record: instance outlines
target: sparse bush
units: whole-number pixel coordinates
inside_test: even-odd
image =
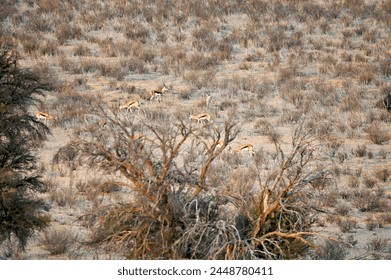
[[[63,207],[67,206],[71,207],[75,204],[76,198],[76,192],[74,188],[70,185],[71,186],[62,186],[51,190],[49,194],[52,201],[54,201],[58,206]]]
[[[97,71],[98,69],[98,62],[94,59],[89,58],[85,58],[80,60],[82,61],[79,63],[80,71],[80,72],[84,74],[93,73]],[[65,71],[67,67],[71,67],[70,71],[71,70],[73,70],[74,65],[66,65],[68,63],[65,59],[65,65],[61,65],[64,69]]]
[[[83,122],[84,124],[85,116],[92,113],[96,109],[98,100],[96,96],[87,95],[87,94],[82,95],[73,89],[73,85],[72,87],[66,87],[60,91],[60,92],[57,96],[57,100],[51,106],[51,111],[56,111],[56,118],[53,122],[53,126],[61,126],[65,127],[69,125],[74,126]]]
[[[298,123],[302,117],[303,115],[303,113],[301,111],[297,110],[283,110],[283,114],[281,117],[280,122],[285,124],[290,123]]]
[[[356,228],[357,224],[357,222],[354,218],[348,217],[344,218],[338,218],[336,222],[340,230],[344,233],[351,232],[352,230],[352,229]]]
[[[67,71],[73,74],[81,74],[83,71],[83,69],[78,61],[75,59],[70,58],[64,54],[60,54],[59,56],[58,54],[58,63],[61,68],[65,71]]]
[[[355,189],[359,188],[360,184],[360,180],[356,177],[351,176],[350,178],[349,176],[348,183],[348,187],[351,188]]]
[[[353,199],[352,203],[358,210],[362,212],[366,212],[384,209],[386,206],[385,207],[385,202],[382,198],[383,194],[376,191],[370,190],[360,190],[362,191],[358,191]]]
[[[148,68],[147,68],[145,63],[140,59],[136,57],[132,57],[121,61],[121,65],[123,69],[117,68],[117,80],[121,80],[128,74],[126,70],[131,71],[138,73],[148,73]]]
[[[365,71],[366,72],[362,72],[359,76],[359,81],[364,84],[367,85],[374,79],[374,75],[373,72]]]
[[[215,72],[213,70],[210,70],[206,71],[190,71],[185,73],[183,78],[186,81],[191,85],[197,88],[197,89],[201,89],[208,86],[214,80],[215,76]]]
[[[219,64],[219,62],[216,58],[212,56],[206,55],[203,53],[198,52],[196,53],[188,56],[186,62],[185,62],[187,67],[193,70],[208,70]]]
[[[200,26],[202,27],[193,30],[192,35],[194,39],[192,42],[192,46],[196,48],[198,51],[202,52],[207,51],[211,51],[217,48],[218,44],[214,33],[209,30],[209,28],[205,26]],[[224,49],[224,46],[221,47]]]
[[[315,258],[321,260],[343,260],[347,253],[347,251],[343,244],[339,242],[331,240],[326,240],[324,244],[320,247],[320,251],[318,251]]]
[[[148,28],[141,24],[137,24],[136,22],[130,21],[126,21],[125,24],[125,30],[124,35],[125,33],[126,38],[132,41],[138,41],[143,44],[145,44],[149,36],[149,32]]]
[[[383,212],[385,213],[380,213],[378,217],[379,223],[382,224],[390,224],[391,222],[391,213],[389,212]]]
[[[22,42],[23,49],[25,53],[31,55],[36,54],[36,53],[39,49],[40,43],[39,45],[38,38],[37,38],[29,34],[24,34],[20,36],[21,44]]]
[[[363,183],[368,189],[372,189],[377,186],[378,181],[374,178],[370,176],[364,176],[363,179]]]
[[[85,44],[80,44],[75,47],[74,51],[73,51],[75,56],[91,56],[91,51],[89,47]]]
[[[39,242],[42,247],[52,255],[58,255],[62,254],[67,253],[72,245],[76,239],[76,234],[72,232],[72,230],[67,229],[54,229],[46,230],[39,239]]]
[[[272,52],[278,51],[282,49],[283,48],[285,44],[286,36],[284,30],[285,29],[281,26],[278,26],[278,27],[268,31],[268,50]]]
[[[55,34],[60,44],[64,44],[67,40],[74,39],[79,39],[82,37],[83,33],[83,32],[80,27],[73,25],[75,24],[71,24],[65,23],[67,24],[61,24],[60,26],[56,27]]]
[[[41,43],[39,48],[41,55],[46,56],[52,56],[57,55],[58,51],[58,43],[53,40],[49,40],[47,39],[42,42]]]
[[[371,141],[376,144],[381,145],[388,143],[391,138],[391,136],[387,129],[381,124],[379,123],[374,123],[367,129],[367,133]]]
[[[342,112],[357,112],[362,110],[361,99],[360,92],[352,91],[353,92],[349,92],[347,96],[341,100],[340,106],[339,107]],[[355,122],[360,121],[355,119],[354,119]]]
[[[365,157],[367,154],[367,149],[366,145],[358,145],[354,151],[354,155],[356,155],[358,157]]]
[[[370,215],[371,216],[367,216],[367,218],[365,220],[365,224],[366,228],[370,231],[372,231],[379,226],[377,221],[375,220],[374,216]]]
[[[348,215],[349,211],[350,211],[350,207],[346,204],[340,204],[335,208],[335,212],[340,215],[344,216]]]
[[[368,240],[367,247],[369,250],[378,252],[382,251],[387,250],[387,249],[389,245],[389,238],[385,238],[381,237],[378,236],[369,241]]]
[[[220,60],[228,60],[231,56],[233,49],[232,43],[229,40],[223,39],[218,43],[216,50],[215,49],[214,53]]]
[[[365,31],[363,35],[363,39],[369,43],[374,44],[372,43],[376,43],[376,42],[379,38],[380,37],[379,33],[375,30],[372,29],[370,30]]]
[[[254,130],[255,128],[256,132],[261,134],[262,135],[267,135],[273,128],[272,124],[266,119],[264,118],[260,118],[262,119],[257,120],[254,125]]]
[[[380,71],[384,76],[389,77],[391,76],[391,59],[387,59],[380,61],[379,65]]]
[[[118,80],[123,80],[124,78],[128,73],[126,69],[118,62],[119,63],[113,64],[103,63],[99,63],[97,66],[98,71],[100,71],[100,74],[106,77],[112,77]]]
[[[374,172],[376,177],[381,181],[383,182],[387,182],[387,181],[391,174],[391,171],[387,168],[383,168],[378,170],[377,170]]]
[[[388,155],[388,151],[387,151],[383,149],[382,149],[380,150],[379,150],[378,154],[380,158],[384,160],[385,159],[386,159]]]

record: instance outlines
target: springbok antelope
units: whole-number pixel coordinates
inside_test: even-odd
[[[235,152],[240,152],[243,156],[243,152],[245,151],[248,151],[253,157],[255,154],[254,150],[253,145],[249,144],[245,144],[243,145],[242,145],[238,147],[233,150]]]
[[[190,115],[190,121],[193,120],[197,120],[197,124],[199,123],[203,123],[204,125],[204,121],[207,120],[209,124],[211,121],[211,115],[209,114],[198,114],[196,115]]]
[[[140,106],[140,105],[139,101],[131,100],[129,101],[123,105],[122,104],[119,108],[120,111],[124,109],[128,110],[126,111],[128,112],[133,108],[135,108],[139,110],[141,109]]]
[[[391,94],[389,93],[384,99],[384,103],[386,107],[389,112],[391,111]]]
[[[50,115],[50,114],[43,112],[40,111],[36,113],[36,116],[37,120],[43,120],[47,123],[48,120],[54,120],[55,118],[55,117]]]
[[[154,98],[158,100],[160,102],[161,102],[162,96],[164,92],[168,90],[168,89],[163,83],[163,87],[161,87],[157,89],[152,89],[150,92],[151,98],[150,96],[150,101],[154,100],[152,99]]]

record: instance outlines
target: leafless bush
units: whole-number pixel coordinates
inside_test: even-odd
[[[391,138],[391,136],[387,129],[380,123],[375,123],[368,127],[366,131],[370,140],[374,143],[380,145],[382,145],[388,143]]]
[[[383,59],[385,60],[381,60],[379,64],[380,71],[384,76],[389,77],[391,76],[391,63],[390,59]]]
[[[231,56],[232,50],[233,52],[233,47],[231,42],[225,38],[224,38],[219,41],[215,51],[214,50],[214,55],[218,57],[221,60],[228,60]]]
[[[60,44],[64,44],[67,40],[74,39],[79,39],[83,36],[83,32],[80,27],[73,25],[75,24],[71,24],[65,23],[67,24],[62,24],[56,28],[55,33],[56,36]]]
[[[371,189],[377,186],[378,181],[374,178],[370,176],[369,177],[368,175],[363,177],[363,184],[369,189]]]
[[[40,54],[44,56],[52,56],[57,55],[58,51],[58,43],[53,40],[52,40],[47,39],[42,41],[39,47]]]
[[[365,224],[366,228],[370,231],[373,231],[374,229],[379,227],[379,223],[378,222],[373,215],[368,215],[365,220]]]
[[[391,223],[391,213],[387,212],[383,212],[385,213],[380,213],[378,217],[380,225],[381,224],[387,224]]]
[[[156,122],[149,117],[142,120],[143,136],[139,137],[137,125],[134,120],[125,125],[114,113],[108,131],[86,130],[81,134],[87,137],[76,139],[69,144],[78,149],[80,156],[85,155],[92,166],[98,167],[109,174],[118,170],[122,180],[117,185],[131,189],[134,196],[132,203],[126,204],[108,205],[89,214],[89,225],[93,230],[91,244],[111,248],[115,245],[129,258],[136,259],[177,258],[200,259],[226,259],[292,258],[302,254],[306,251],[307,246],[314,246],[308,237],[317,234],[310,231],[311,220],[306,218],[309,209],[301,202],[303,197],[302,189],[313,188],[308,185],[326,174],[321,168],[311,169],[306,167],[313,159],[312,149],[313,135],[307,132],[300,126],[294,131],[291,151],[285,154],[277,140],[275,141],[276,153],[272,158],[273,165],[266,158],[271,156],[263,151],[257,152],[254,158],[256,165],[251,168],[250,158],[241,160],[239,164],[246,164],[250,168],[243,169],[238,165],[235,177],[210,175],[211,170],[218,170],[218,164],[214,161],[235,137],[239,131],[232,119],[227,120],[222,128],[210,124],[201,128],[187,122],[187,114],[179,113],[175,116],[165,116],[167,120]],[[183,166],[178,157],[183,157],[187,164]],[[223,140],[224,144],[217,149],[218,140]],[[236,248],[230,247],[232,242],[237,244]],[[226,182],[221,187],[215,184]],[[257,180],[261,184],[255,187]],[[185,141],[187,148],[183,149]]]
[[[262,134],[260,135],[265,135],[269,134],[269,133],[273,128],[272,124],[266,119],[264,118],[260,118],[262,119],[257,120],[254,125],[254,128],[256,132]]]
[[[75,56],[91,56],[91,52],[90,48],[85,44],[83,43],[78,45],[77,45],[74,50],[73,52]]]
[[[339,217],[336,221],[337,224],[340,230],[344,233],[351,232],[352,230],[352,229],[356,228],[357,224],[357,222],[354,218],[350,217],[342,218]]]
[[[51,190],[49,194],[50,195],[50,199],[55,202],[58,206],[63,207],[67,206],[71,207],[75,205],[76,199],[76,191],[71,184],[70,186],[60,186],[57,188]]]
[[[141,59],[137,57],[131,57],[129,58],[121,61],[120,63],[121,67],[117,66],[116,68],[112,68],[111,71],[112,72],[111,76],[117,78],[117,80],[121,80],[129,73],[126,71],[132,71],[138,73],[148,73],[148,69],[146,66],[145,62]]]
[[[367,149],[366,145],[358,145],[354,151],[353,152],[355,156],[360,157],[365,157],[367,154]]]
[[[341,111],[346,112],[354,112],[361,111],[362,109],[360,92],[354,91],[350,91],[346,97],[342,99],[339,107]]]
[[[391,171],[387,168],[381,168],[383,169],[376,170],[374,171],[376,178],[383,182],[387,182],[387,181],[391,174]]]
[[[380,150],[379,150],[378,154],[381,159],[386,159],[388,155],[388,151],[387,151],[383,149],[382,149]]]
[[[291,64],[286,67],[283,67],[279,68],[278,77],[278,83],[281,84],[287,83],[291,81],[297,74],[298,70],[298,66],[295,64]]]
[[[188,56],[186,61],[186,65],[189,69],[196,70],[208,70],[219,64],[219,61],[215,57],[207,55],[203,53],[199,52],[193,54]]]
[[[192,42],[192,46],[196,48],[199,52],[206,51],[211,51],[217,48],[218,44],[215,34],[206,26],[202,26],[198,28],[197,28],[192,31],[192,35],[194,39]]]
[[[281,26],[279,26],[276,28],[268,31],[268,50],[272,52],[278,51],[282,49],[283,48],[285,44],[286,36],[284,30],[285,29]]]
[[[284,112],[283,113],[280,120],[282,124],[283,123],[285,124],[290,123],[298,123],[302,117],[303,115],[303,113],[301,111],[297,110],[290,110],[286,109],[282,111]]]
[[[283,88],[284,89],[282,93],[282,98],[287,101],[295,105],[296,106],[300,106],[304,101],[305,97],[303,92],[292,83],[286,82]]]
[[[36,54],[39,49],[39,42],[37,38],[29,34],[23,34],[19,36],[19,40],[21,41],[23,48],[24,52],[27,54],[31,55]]]
[[[89,58],[85,58],[81,60],[78,66],[80,67],[80,72],[84,74],[87,73],[93,73],[97,71],[99,63],[94,59]],[[64,70],[66,70],[64,67],[68,67],[67,65],[61,65],[63,66]],[[70,66],[70,67],[74,67],[74,65]],[[66,59],[64,62],[67,63]],[[71,68],[72,71],[73,68]]]
[[[360,184],[360,180],[357,178],[353,176],[351,176],[348,180],[348,187],[351,188],[355,189],[359,188]]]
[[[282,137],[281,133],[280,133],[273,127],[269,127],[269,128],[266,132],[266,136],[267,136],[269,141],[274,144],[278,144],[280,141]]]
[[[214,79],[216,74],[214,70],[210,70],[206,71],[190,71],[185,73],[183,78],[186,81],[191,85],[197,88],[197,89],[201,89],[205,87],[208,87]]]
[[[43,248],[47,251],[52,255],[58,255],[63,254],[68,252],[70,248],[76,240],[76,234],[72,230],[63,228],[64,229],[50,229],[45,231],[39,239],[39,242]]]
[[[101,75],[108,77],[112,77],[118,80],[123,80],[123,79],[128,73],[126,69],[122,66],[120,62],[119,62],[115,64],[103,63],[99,63],[97,66],[97,68]]]
[[[332,240],[326,240],[324,244],[320,248],[320,249],[317,253],[315,259],[326,260],[343,260],[346,255],[347,255],[347,251],[343,244],[340,242]]]
[[[97,100],[95,96],[82,95],[68,86],[57,96],[56,102],[51,105],[51,111],[55,111],[56,118],[53,123],[56,126],[73,126],[77,124],[84,123],[85,115],[91,113],[93,113]]]
[[[311,101],[318,102],[319,102],[321,106],[330,107],[337,106],[339,103],[341,99],[341,94],[337,92],[336,87],[331,84],[328,83],[323,80],[320,80],[315,82],[314,87],[316,92],[315,93],[312,97]],[[337,62],[331,61],[329,62],[332,64]],[[330,58],[331,60],[334,58]]]
[[[353,194],[350,190],[343,190],[339,192],[340,197],[345,200],[351,200],[354,195]]]
[[[350,207],[346,204],[340,204],[335,208],[335,212],[340,215],[345,216],[347,216],[350,211]]]
[[[387,250],[387,249],[389,245],[389,238],[385,238],[381,237],[378,236],[369,241],[368,240],[367,246],[368,250],[379,252],[382,251]]]
[[[71,58],[69,57],[64,54],[57,55],[58,63],[60,66],[65,71],[71,72],[73,74],[81,74],[83,70],[83,69],[78,61],[75,60],[77,59]]]
[[[359,75],[359,78],[358,76],[360,82],[366,85],[370,84],[374,78],[374,76],[373,72],[367,71],[363,72]]]
[[[238,68],[241,70],[250,70],[252,68],[252,64],[249,62],[243,62],[239,64]]]
[[[358,210],[362,212],[366,212],[378,210],[382,210],[387,209],[387,204],[385,200],[383,198],[383,194],[377,190],[360,190],[362,191],[358,191],[353,199],[352,203]]]
[[[369,43],[376,43],[380,36],[377,30],[369,29],[363,34],[363,39]]]

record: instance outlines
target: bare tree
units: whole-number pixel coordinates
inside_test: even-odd
[[[269,153],[261,150],[243,164],[231,164],[230,157],[239,156],[233,153],[226,161],[214,161],[235,138],[241,130],[233,115],[222,125],[209,124],[205,126],[192,125],[183,114],[167,115],[150,116],[146,115],[139,118],[123,118],[113,111],[108,114],[101,108],[100,117],[108,120],[104,130],[91,126],[79,132],[63,151],[76,150],[80,161],[87,160],[93,168],[99,167],[108,174],[117,174],[114,179],[102,181],[102,185],[113,185],[131,190],[131,195],[127,202],[99,206],[101,210],[88,213],[83,217],[92,231],[91,244],[117,250],[130,259],[174,259],[178,258],[199,259],[274,259],[297,257],[311,247],[316,247],[308,238],[318,233],[311,232],[311,210],[304,198],[313,181],[327,175],[322,166],[315,167],[317,147],[313,133],[302,126],[297,127],[293,135],[290,153],[283,150],[279,137],[275,137],[275,153]]]
[[[158,122],[152,116],[142,117],[140,120],[125,118],[113,111],[108,114],[101,108],[99,114],[108,121],[104,129],[97,129],[92,125],[78,132],[76,136],[67,146],[60,149],[55,158],[56,163],[69,159],[65,154],[78,154],[70,159],[77,162],[88,161],[91,166],[98,167],[109,175],[119,172],[121,180],[104,181],[105,186],[109,184],[127,188],[132,191],[133,195],[130,204],[107,207],[104,215],[91,220],[96,227],[93,243],[121,244],[127,248],[130,243],[134,244],[127,254],[132,258],[170,258],[175,255],[171,245],[177,240],[185,205],[195,199],[203,190],[207,191],[206,183],[208,171],[214,160],[223,150],[229,142],[234,139],[239,131],[233,119],[228,120],[222,128],[210,126],[202,127],[191,124],[186,116],[178,114],[172,116],[160,115]],[[224,139],[225,145],[218,150],[214,149],[220,139]]]
[[[228,259],[276,259],[297,258],[305,254],[309,248],[319,249],[311,239],[315,236],[325,237],[311,229],[311,224],[315,221],[316,211],[311,208],[309,201],[316,186],[315,182],[321,178],[325,178],[328,174],[326,165],[322,163],[317,153],[322,148],[317,143],[314,132],[306,129],[302,123],[294,130],[290,147],[283,148],[279,137],[275,137],[275,151],[271,153],[261,149],[256,153],[253,165],[232,168],[225,162],[219,171],[226,175],[219,182],[220,194],[214,195],[210,192],[206,196],[198,195],[190,204],[187,213],[196,216],[185,226],[186,230],[175,243],[177,251],[188,249],[188,257],[193,258]]]

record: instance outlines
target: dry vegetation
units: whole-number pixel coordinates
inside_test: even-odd
[[[307,0],[235,1],[209,0],[201,4],[197,0],[171,1],[5,0],[0,7],[0,36],[2,45],[12,45],[20,58],[20,65],[32,69],[54,83],[54,89],[46,93],[39,108],[31,108],[32,115],[39,110],[56,116],[47,123],[52,133],[40,154],[40,162],[48,192],[42,196],[50,206],[51,227],[31,241],[27,250],[17,257],[29,259],[63,258],[80,259],[104,258],[165,259],[390,259],[391,199],[391,114],[384,106],[383,99],[391,90],[391,2],[386,0]],[[209,113],[212,121],[198,124],[189,120],[190,114]],[[235,153],[235,148],[248,142],[254,146],[255,155]],[[139,100],[140,110],[118,111],[119,107],[130,100]],[[150,100],[150,91],[164,85],[168,88],[160,100]],[[11,257],[2,253],[1,258]]]

